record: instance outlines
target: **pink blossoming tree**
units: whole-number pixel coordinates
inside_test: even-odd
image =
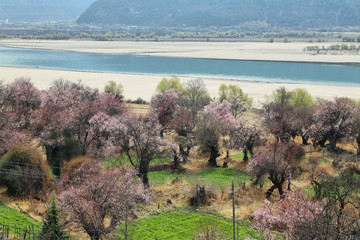
[[[101,162],[89,161],[83,164],[75,173],[76,179],[69,179],[68,175],[64,176],[60,184],[60,193],[58,196],[58,205],[62,215],[66,216],[65,223],[70,230],[83,230],[88,234],[91,239],[96,240],[100,239],[117,228],[120,222],[130,210],[134,208],[138,202],[150,202],[151,194],[146,188],[145,190],[135,176],[137,172],[132,168],[110,169],[102,170]]]
[[[237,122],[233,115],[231,114],[230,109],[230,104],[225,100],[221,102],[214,102],[206,106],[205,106],[203,114],[201,120],[200,120],[196,130],[196,135],[198,143],[204,148],[210,150],[210,155],[209,164],[214,167],[217,166],[216,158],[220,156],[219,150],[220,146],[219,143],[220,137],[225,135],[232,131],[237,126]]]
[[[321,222],[317,222],[321,217],[323,210],[323,204],[319,201],[313,201],[307,197],[305,192],[299,188],[292,191],[287,191],[284,198],[279,201],[272,204],[269,200],[265,200],[262,207],[261,207],[254,212],[255,219],[256,221],[255,226],[266,235],[268,239],[276,239],[276,234],[274,231],[282,232],[285,237],[291,239],[299,239],[298,237],[304,236],[304,232],[306,228],[315,226],[322,223]]]
[[[293,142],[288,143],[275,143],[271,144],[265,148],[257,152],[248,166],[250,173],[256,175],[256,184],[261,177],[266,176],[273,184],[267,192],[265,196],[269,199],[275,189],[279,189],[278,190],[280,196],[284,195],[283,186],[287,179],[289,182],[288,189],[290,189],[290,181],[292,176],[297,167],[297,164],[305,154],[305,150]]]
[[[254,155],[254,147],[261,144],[262,142],[262,138],[264,135],[263,131],[258,127],[256,125],[248,126],[247,122],[245,121],[243,122],[239,122],[237,127],[233,129],[230,133],[230,138],[228,142],[228,147],[235,149],[242,149],[244,154],[243,161],[247,162],[249,159],[248,152],[252,158]]]
[[[161,126],[159,124],[155,115],[150,113],[146,115],[128,115],[124,117],[113,120],[109,125],[108,130],[112,135],[112,141],[119,148],[120,152],[127,156],[132,166],[138,171],[138,175],[142,180],[145,187],[149,187],[149,180],[147,175],[149,171],[149,163],[156,157],[161,157],[172,156],[173,152],[177,150],[177,146],[164,138],[160,137]]]
[[[41,102],[40,91],[34,87],[29,78],[18,78],[8,86],[8,90],[11,94],[9,101],[9,105],[10,105],[16,121],[20,128],[28,128],[30,125],[31,116],[33,112],[40,107]]]
[[[330,148],[333,152],[336,148],[336,143],[341,139],[352,134],[356,125],[356,114],[359,110],[358,106],[355,102],[350,99],[346,98],[335,98],[335,101],[328,101],[321,105],[316,111],[313,116],[314,122],[314,126],[312,126],[312,135],[320,137],[323,145],[328,139],[330,144]]]
[[[151,109],[158,118],[158,120],[162,127],[160,133],[161,136],[163,136],[163,132],[167,129],[170,124],[174,114],[178,107],[179,97],[178,93],[176,92],[172,89],[168,90],[164,92],[158,93],[153,96],[150,103]]]
[[[13,102],[14,98],[14,89],[9,87],[9,85],[5,85],[0,80],[0,157],[7,152],[10,147],[18,143],[26,143],[28,139],[26,132],[20,128],[18,121],[18,116],[14,109],[19,107]]]

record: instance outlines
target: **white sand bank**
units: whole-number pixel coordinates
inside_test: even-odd
[[[296,42],[285,43],[277,42],[273,43],[255,42],[140,42],[128,42],[110,41],[106,42],[94,41],[64,40],[65,41],[42,40],[22,40],[17,39],[13,40],[0,40],[0,46],[46,49],[98,53],[114,53],[160,56],[203,58],[226,59],[251,60],[286,61],[315,62],[342,63],[360,63],[360,55],[353,55],[349,54],[341,55],[313,55],[302,50],[307,46],[328,46],[334,44],[343,44],[340,42],[318,43]],[[350,43],[350,45],[359,45],[359,43]]]
[[[0,67],[0,79],[6,82],[10,82],[19,77],[30,77],[35,86],[41,89],[47,89],[53,80],[61,78],[72,81],[76,81],[81,80],[84,84],[94,88],[98,88],[102,90],[108,81],[112,80],[123,85],[125,90],[125,97],[128,99],[136,99],[139,97],[149,101],[154,92],[157,85],[163,76],[153,75],[120,74],[87,72],[52,70],[32,68],[4,67]],[[243,81],[234,81],[226,80],[205,78],[204,80],[212,97],[218,97],[218,87],[223,83],[227,84],[232,83],[238,84],[244,91],[254,98],[256,104],[264,100],[265,95],[269,95],[278,87],[283,86],[290,90],[297,88],[302,88],[306,89],[315,97],[330,99],[334,97],[347,97],[360,99],[360,87],[332,86],[301,84],[260,83]],[[186,77],[179,77],[184,82],[192,78]]]

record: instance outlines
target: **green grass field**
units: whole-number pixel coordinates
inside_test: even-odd
[[[153,240],[151,239],[164,240],[188,240],[193,239],[197,231],[203,227],[210,226],[217,229],[225,239],[232,239],[232,221],[220,217],[216,217],[199,213],[191,212],[170,212],[135,221],[129,224],[128,229],[128,233],[129,239],[146,239]],[[244,239],[252,232],[249,228],[245,226],[247,224],[240,224],[239,229],[239,239]],[[125,226],[121,225],[119,232],[119,239],[124,239],[124,232]]]
[[[106,158],[103,165],[105,167],[121,167],[122,164],[130,165],[130,163],[128,157],[125,155],[123,155],[121,160],[114,156],[112,157]],[[170,162],[173,160],[169,158],[154,158],[150,163],[150,165],[162,164],[165,163]]]
[[[252,176],[246,173],[237,172],[235,168],[215,168],[213,169],[209,169],[196,174],[184,174],[174,173],[163,171],[149,172],[148,176],[151,184],[158,185],[164,184],[177,178],[184,180],[191,184],[200,182],[213,184],[217,187],[220,187],[224,185],[230,185],[233,178],[235,182],[238,181],[240,182],[245,181],[249,181]]]
[[[0,204],[0,226],[2,227],[3,224],[9,226],[10,228],[10,233],[12,234],[14,233],[14,229],[15,227],[19,229],[24,230],[32,226],[35,232],[39,232],[38,231],[41,225],[41,223],[28,217],[23,215],[17,210],[9,207],[1,203]]]
[[[244,156],[244,153],[240,153],[230,156],[231,159],[236,160],[242,161]]]

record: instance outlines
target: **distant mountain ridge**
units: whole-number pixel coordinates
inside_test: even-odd
[[[60,21],[67,21],[71,20],[75,21],[95,0],[0,0],[0,21],[4,21],[8,19],[9,22],[37,22]]]
[[[77,23],[114,24],[139,25],[148,26],[154,25],[165,26],[218,26],[237,25],[248,22],[262,22],[273,26],[304,27],[320,27],[360,25],[360,0],[145,0],[96,0],[80,17]]]

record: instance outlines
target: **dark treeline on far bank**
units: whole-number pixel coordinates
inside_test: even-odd
[[[142,40],[153,41],[249,41],[286,42],[290,39],[294,39],[312,42],[339,41],[350,42],[355,42],[360,40],[360,26],[327,28],[319,29],[292,29],[280,27],[272,27],[266,26],[261,22],[236,26],[210,27],[157,27],[117,25],[78,25],[71,22],[65,22],[61,23],[0,23],[0,39],[9,39],[13,38],[24,39],[36,39],[57,40],[80,39],[86,40],[109,41],[129,40],[140,41]]]

